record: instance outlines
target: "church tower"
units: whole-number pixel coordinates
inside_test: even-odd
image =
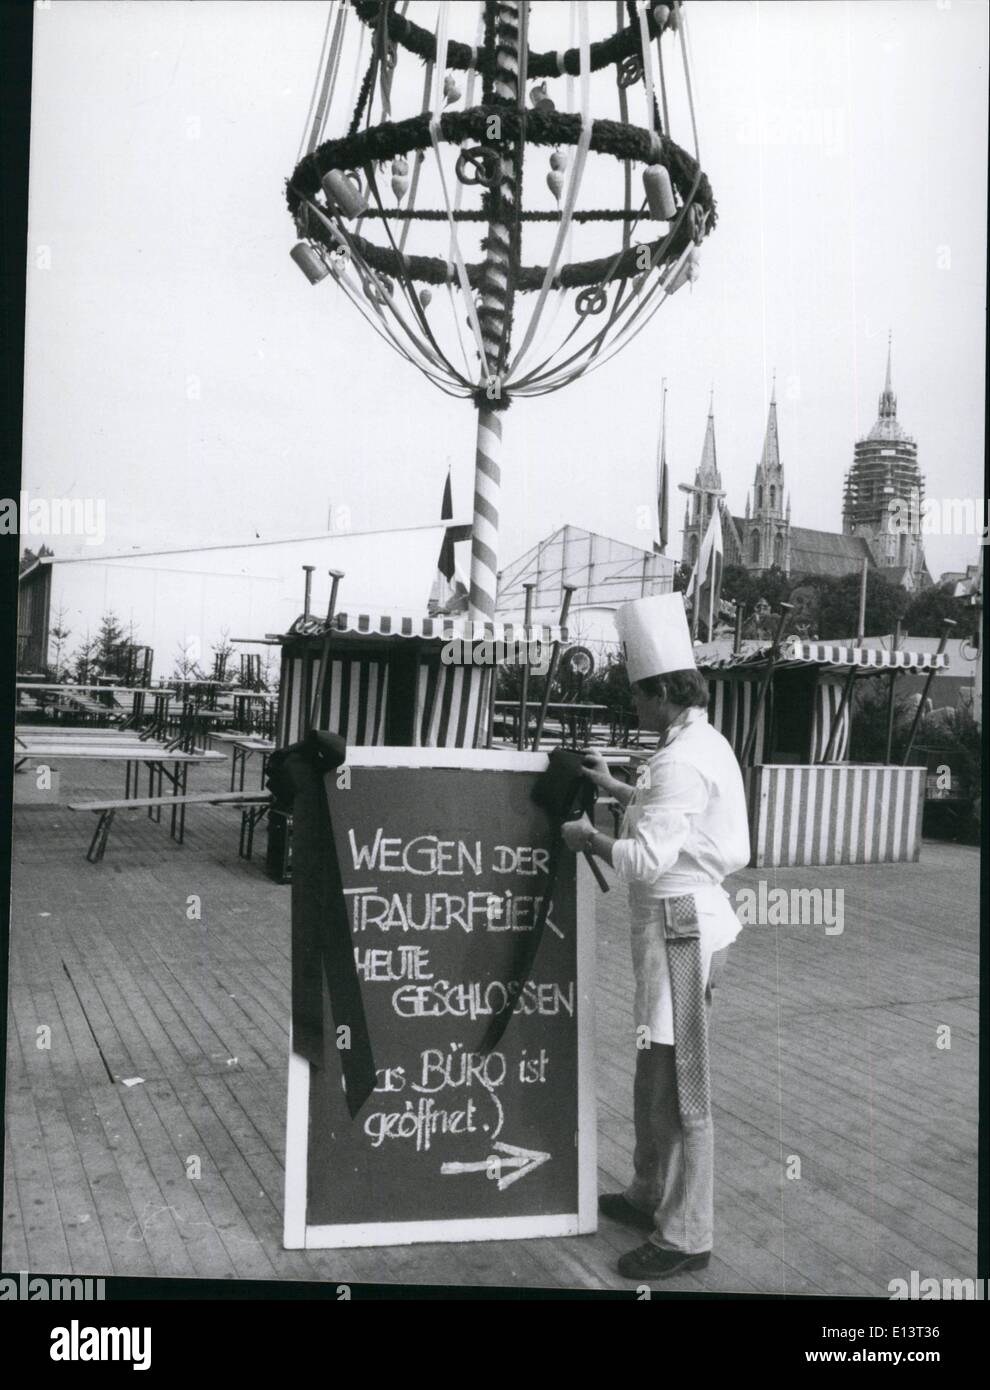
[[[854,462],[846,475],[843,504],[843,533],[864,538],[880,571],[897,571],[883,576],[911,588],[922,587],[929,582],[921,535],[921,508],[924,498],[924,479],[917,464],[917,443],[897,420],[897,401],[891,383],[891,346],[889,337],[885,384],[879,398],[878,417],[868,435],[854,444]]]
[[[723,497],[715,494],[724,494],[723,486],[717,463],[712,391],[710,400],[701,460],[696,471],[693,488],[687,490],[689,495],[685,508],[683,531],[682,562],[693,567],[698,557],[703,539],[716,504],[723,510],[725,506]]]
[[[748,570],[766,571],[775,565],[786,574],[790,574],[790,500],[785,498],[783,468],[780,459],[775,388],[774,384],[769,409],[765,438],[761,457],[756,469],[753,486],[747,500],[741,539],[743,552],[742,562]]]

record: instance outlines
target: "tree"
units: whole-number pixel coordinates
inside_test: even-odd
[[[119,649],[125,638],[125,632],[113,610],[109,610],[102,616],[96,640],[96,661],[104,675],[116,674],[120,658]]]
[[[71,631],[66,625],[66,609],[64,604],[60,604],[55,616],[55,620],[50,629],[50,641],[54,649],[54,663],[48,667],[48,677],[56,683],[62,680],[66,669],[63,663],[63,656]]]
[[[753,574],[741,565],[730,564],[723,567],[721,598],[737,603],[741,603],[748,611],[752,609],[760,595]]]
[[[813,581],[820,594],[819,615],[819,637],[823,640],[850,639],[856,636],[858,624],[861,576],[855,572],[833,579],[825,578]],[[890,634],[905,611],[907,596],[901,587],[891,584],[874,571],[867,574],[867,587],[864,636],[874,636]]]
[[[180,643],[173,661],[172,678],[183,681],[201,681],[207,679],[198,661],[198,643],[193,640],[184,644]]]
[[[910,598],[903,619],[903,624],[907,633],[914,636],[938,637],[942,635],[944,621],[949,618],[957,623],[958,631],[955,635],[967,635],[975,623],[974,609],[966,599],[953,597],[951,583],[935,587],[931,587]]]
[[[213,655],[213,666],[212,679],[223,683],[227,678],[227,669],[228,663],[235,650],[229,639],[229,628],[222,628],[219,639],[211,648]]]
[[[673,577],[673,592],[685,592],[691,577],[692,571],[691,565],[685,562],[681,562],[675,570]]]
[[[98,643],[96,638],[91,636],[87,630],[86,636],[74,653],[72,664],[74,678],[77,683],[85,684],[90,682],[98,669],[98,659],[97,655]]]

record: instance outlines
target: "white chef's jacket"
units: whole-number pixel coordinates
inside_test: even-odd
[[[722,879],[748,864],[750,856],[748,816],[740,767],[730,744],[707,720],[705,709],[691,708],[670,728],[665,743],[652,757],[628,806],[613,848],[612,861],[617,878],[629,887],[633,963],[636,983],[635,1025],[648,1028],[653,1043],[674,1044],[673,1019],[662,912],[657,908],[661,899],[691,893],[697,901],[703,974],[707,980],[712,955],[733,942],[742,928],[728,895],[721,886]]]

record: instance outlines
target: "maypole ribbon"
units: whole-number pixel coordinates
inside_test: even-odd
[[[312,730],[302,742],[275,751],[270,762],[267,783],[279,808],[293,815],[292,932],[292,1046],[311,1066],[323,1068],[327,1053],[324,1020],[324,980],[329,994],[337,1049],[340,1058],[347,1106],[353,1119],[374,1090],[376,1075],[325,786],[325,775],[340,766],[346,758],[346,743],[338,735]]]

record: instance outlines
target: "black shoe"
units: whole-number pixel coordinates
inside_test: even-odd
[[[637,1208],[621,1193],[600,1195],[597,1208],[602,1215],[635,1229],[651,1232],[654,1228],[654,1223],[651,1215]]]
[[[711,1252],[689,1253],[662,1249],[649,1242],[622,1256],[617,1263],[618,1272],[626,1278],[644,1280],[657,1280],[707,1267]]]

